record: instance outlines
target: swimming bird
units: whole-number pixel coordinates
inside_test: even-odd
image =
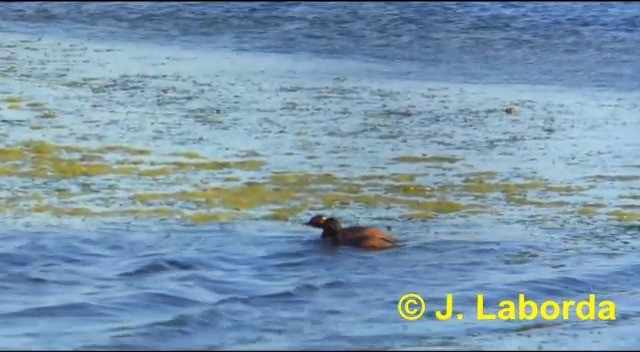
[[[369,227],[357,226],[343,228],[342,225],[338,219],[320,214],[312,217],[306,224],[310,226],[323,229],[322,238],[331,240],[331,243],[335,245],[343,245],[357,247],[372,250],[380,250],[395,247],[397,241],[393,236],[381,230]]]

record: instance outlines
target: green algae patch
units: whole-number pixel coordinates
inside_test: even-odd
[[[148,203],[150,202],[166,200],[171,198],[171,194],[161,193],[142,193],[138,194],[135,194],[132,199],[136,202],[143,203]]]
[[[19,172],[19,169],[13,166],[0,166],[0,176],[6,177],[7,176],[17,176]]]
[[[29,151],[32,153],[37,154],[54,154],[52,153],[56,152],[57,147],[49,143],[42,141],[29,141],[24,143],[24,147]]]
[[[25,154],[23,150],[17,149],[10,149],[0,148],[0,161],[8,161],[21,160],[25,158]]]
[[[61,207],[39,204],[30,208],[33,213],[48,213],[57,217],[110,217],[155,218],[170,218],[180,216],[181,213],[167,207],[140,209],[130,209],[95,211],[85,207]]]
[[[5,101],[8,103],[18,104],[22,102],[23,100],[21,97],[17,96],[9,96],[7,97],[6,97]]]
[[[494,171],[476,171],[474,172],[469,172],[461,174],[457,174],[456,176],[465,178],[465,182],[471,182],[488,179],[495,179],[498,175],[498,173]]]
[[[402,184],[398,185],[394,185],[390,187],[390,191],[406,195],[415,196],[427,196],[433,194],[433,190],[431,187],[419,185],[411,184]]]
[[[337,192],[347,194],[360,194],[362,191],[362,186],[357,184],[339,184],[336,189]]]
[[[501,192],[508,195],[512,195],[524,193],[534,190],[539,190],[554,193],[578,193],[589,189],[589,187],[583,186],[561,185],[551,185],[541,181],[533,181],[521,183],[491,183],[476,179],[465,179],[461,189],[462,191],[475,194],[484,194],[497,192]]]
[[[131,175],[136,173],[139,169],[135,167],[131,166],[120,166],[118,167],[113,167],[111,168],[111,172],[112,174],[121,175]]]
[[[303,212],[307,208],[303,206],[298,206],[296,207],[287,207],[281,208],[271,211],[272,212],[265,217],[270,220],[283,221],[287,221],[299,214]]]
[[[270,187],[265,184],[244,184],[243,186],[223,190],[219,190],[217,195],[220,199],[223,205],[233,208],[241,208],[239,209],[254,208],[262,205],[281,204],[286,204],[298,194],[293,190],[285,188],[274,188]]]
[[[189,159],[207,159],[199,154],[200,153],[194,152],[174,152],[176,153],[171,153],[168,155],[173,156],[181,157]]]
[[[21,108],[21,104],[19,103],[13,103],[9,104],[7,108],[11,110],[17,110]]]
[[[504,183],[498,184],[498,187],[501,192],[508,194],[516,194],[525,192],[531,190],[543,189],[545,187],[545,183],[540,181],[530,181],[532,182],[518,183]]]
[[[63,178],[72,178],[80,176],[96,176],[105,175],[111,173],[111,167],[107,164],[97,163],[87,164],[78,162],[71,160],[62,160],[51,163],[50,170],[56,176]]]
[[[83,194],[78,193],[74,193],[64,190],[60,190],[55,192],[56,197],[61,200],[65,200],[74,198],[79,196]]]
[[[233,218],[229,214],[221,213],[200,212],[198,213],[187,214],[183,216],[187,220],[197,224],[201,223],[216,222],[223,222],[228,221]]]
[[[395,182],[406,183],[415,182],[417,175],[415,174],[394,174],[389,178]]]
[[[408,156],[402,156],[393,158],[392,161],[399,163],[456,163],[462,160],[462,159],[456,157],[450,156],[412,156],[406,155]]]
[[[35,206],[31,208],[31,211],[35,213],[49,213],[53,215],[58,217],[65,216],[77,216],[86,217],[91,216],[95,214],[92,210],[84,207],[58,207],[40,204]]]
[[[72,153],[82,152],[82,148],[74,146],[56,145],[50,143],[42,140],[30,140],[22,142],[22,149],[34,154],[40,154],[49,155],[57,152]]]
[[[442,185],[438,185],[435,189],[436,192],[440,194],[450,194],[456,192],[459,188],[459,186],[455,184],[440,184]]]
[[[299,187],[297,188],[318,185],[331,185],[340,184],[341,180],[337,176],[328,173],[322,174],[296,173],[290,172],[283,173],[275,172],[269,178],[269,183],[280,186]]]
[[[32,193],[34,194],[29,194],[17,196],[13,196],[6,198],[7,202],[13,203],[30,202],[34,201],[39,202],[43,201],[46,197],[42,194],[38,193]]]
[[[453,176],[464,177],[463,182],[439,185],[429,177],[430,173],[394,173],[352,176],[328,173],[263,171],[256,175],[238,177],[235,170],[264,170],[265,162],[261,160],[210,160],[195,152],[179,152],[160,155],[163,160],[168,155],[176,158],[159,161],[151,158],[131,157],[127,155],[150,155],[150,150],[115,145],[96,148],[57,145],[46,141],[32,140],[0,148],[0,176],[13,176],[46,179],[33,183],[55,202],[63,202],[65,206],[36,205],[31,211],[61,216],[69,216],[175,218],[196,223],[225,221],[242,217],[257,217],[278,221],[291,221],[309,208],[338,208],[353,209],[374,208],[384,214],[391,214],[384,209],[401,212],[396,217],[418,220],[426,220],[445,214],[455,214],[460,217],[489,212],[489,207],[502,209],[516,206],[561,207],[570,204],[562,201],[550,202],[528,199],[532,195],[548,201],[558,194],[577,193],[588,188],[571,185],[553,184],[537,179],[525,182],[496,182],[498,173],[487,171],[461,173]],[[165,192],[156,178],[168,176],[177,187]],[[569,209],[574,214],[589,215],[595,212],[591,204],[581,203],[579,210]],[[453,163],[437,157],[421,156],[418,161],[405,159],[400,162],[422,162]],[[147,192],[122,194],[124,183],[129,189],[150,190]],[[115,177],[93,179],[92,176],[131,175],[121,182]],[[126,197],[125,202],[142,208],[129,209],[117,198]],[[22,199],[19,207],[28,209],[34,204]],[[476,206],[467,202],[481,203],[480,199],[488,203],[486,208]],[[64,179],[83,177],[70,183]],[[628,195],[627,199],[639,199],[638,195]],[[98,211],[93,206],[112,208]],[[481,197],[495,192],[497,197]],[[64,180],[62,184],[56,184],[56,179]],[[620,212],[630,211],[619,206]],[[115,156],[108,153],[127,154]]]
[[[242,181],[242,179],[241,177],[233,176],[228,176],[221,179],[225,182],[238,182]]]
[[[36,179],[49,177],[50,173],[45,169],[41,168],[36,168],[38,169],[32,169],[23,171],[19,171],[14,175],[16,176],[30,178]]]
[[[340,194],[326,193],[322,193],[312,199],[315,204],[320,204],[324,208],[335,208],[348,205],[351,203],[345,199],[344,195]]]
[[[640,213],[636,213],[626,212],[619,210],[614,210],[616,211],[609,212],[608,215],[614,218],[619,221],[632,221],[640,219]]]
[[[371,194],[362,194],[351,198],[352,202],[368,206],[390,206],[399,203],[400,199],[393,197]],[[345,198],[341,195],[337,195],[340,200]],[[403,202],[408,203],[408,200]]]
[[[250,171],[254,171],[261,170],[266,164],[267,163],[261,160],[240,160],[242,161],[237,161],[233,162],[233,168],[241,170]]]
[[[236,197],[224,195],[218,203],[224,207],[230,209],[239,210],[243,210],[256,209],[269,203],[259,199],[248,196],[242,197]]]
[[[285,189],[273,189],[261,184],[256,185],[250,184],[245,184],[240,186],[231,188],[211,188],[196,190],[189,190],[172,193],[150,193],[136,194],[133,199],[137,202],[144,203],[167,200],[184,201],[199,204],[205,204],[209,206],[217,206],[229,209],[242,210],[255,209],[266,205],[281,204],[286,204],[296,196],[296,193],[291,190]]]
[[[463,212],[468,215],[473,215],[486,214],[490,212],[489,209],[483,206],[479,205],[465,205]]]
[[[108,145],[110,146],[105,146],[92,149],[88,150],[91,152],[100,154],[117,153],[127,154],[129,155],[136,156],[149,155],[153,153],[150,150],[146,149],[127,146],[119,145]]]
[[[542,208],[564,207],[569,205],[571,203],[564,201],[558,201],[546,202],[530,199],[525,197],[510,195],[505,195],[505,199],[508,203],[513,204],[522,205],[522,206],[526,205],[530,205]]]
[[[192,170],[220,170],[232,168],[232,163],[230,162],[213,161],[199,162],[189,162],[176,161],[168,164],[175,166],[179,170],[183,171]]]
[[[453,213],[460,212],[466,207],[462,204],[457,202],[442,200],[436,201],[422,201],[414,203],[408,203],[409,208],[420,211],[422,213],[431,212],[429,213],[444,214],[448,214]]]
[[[170,165],[174,165],[180,170],[212,170],[235,169],[247,171],[256,171],[262,169],[266,163],[260,160],[250,160],[228,161],[211,161],[195,162],[171,162]]]
[[[158,208],[138,209],[132,209],[122,210],[114,212],[106,213],[102,215],[123,217],[146,218],[172,218],[177,216],[181,216],[181,212],[178,212],[168,207],[156,207]]]
[[[146,177],[152,177],[167,176],[173,174],[177,169],[178,168],[165,166],[165,167],[146,169],[139,170],[137,173],[139,176]]]
[[[580,215],[592,215],[596,213],[596,209],[595,209],[591,207],[584,207],[579,209],[578,208],[577,213]]]
[[[474,182],[470,182],[466,183],[462,186],[464,191],[466,192],[480,194],[491,193],[496,191],[496,187],[492,184],[483,182],[479,182],[475,181]]]
[[[588,190],[592,187],[584,186],[562,185],[545,185],[543,188],[545,191],[557,193],[576,193]]]
[[[625,199],[640,200],[640,194],[632,194],[628,195],[623,195],[619,197]],[[1,159],[1,154],[0,157]]]

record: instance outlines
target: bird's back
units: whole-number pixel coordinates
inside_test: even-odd
[[[341,229],[339,232],[341,242],[346,245],[355,246],[370,249],[384,249],[393,247],[396,243],[396,239],[389,234],[379,229],[359,226],[354,226]]]

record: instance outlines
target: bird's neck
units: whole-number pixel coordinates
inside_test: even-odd
[[[327,239],[327,238],[331,239],[334,244],[339,244],[341,239],[338,233],[338,231],[332,228],[325,228],[322,234],[322,239]]]

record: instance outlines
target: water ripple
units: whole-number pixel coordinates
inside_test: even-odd
[[[118,276],[129,277],[145,276],[163,272],[173,271],[177,271],[196,270],[197,267],[188,263],[182,262],[181,261],[168,259],[169,260],[155,260],[151,263],[142,264],[138,265],[139,267],[133,270],[122,273]]]

